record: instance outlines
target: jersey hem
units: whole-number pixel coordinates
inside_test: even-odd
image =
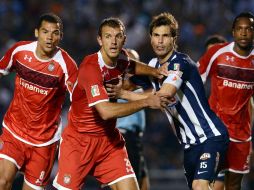
[[[60,135],[62,130],[62,123],[60,123],[60,126],[59,124],[58,129],[55,134],[53,138],[50,140],[44,143],[40,144],[35,144],[25,140],[17,135],[9,129],[5,123],[4,122],[3,120],[3,127],[11,133],[13,137],[20,141],[29,145],[35,146],[36,147],[40,147],[47,146],[51,144],[52,144],[60,139]]]

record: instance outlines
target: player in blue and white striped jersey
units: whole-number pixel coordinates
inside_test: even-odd
[[[165,112],[168,117],[172,127],[181,144],[183,144],[185,148],[184,153],[184,163],[185,173],[188,183],[189,189],[200,189],[209,190],[209,183],[213,181],[219,169],[223,163],[224,155],[226,151],[228,142],[228,133],[225,126],[210,108],[206,97],[204,87],[196,65],[187,55],[176,51],[176,43],[178,32],[178,24],[174,17],[168,13],[161,13],[153,18],[152,22],[150,24],[150,34],[152,47],[157,57],[151,60],[149,64],[150,66],[158,68],[164,64],[168,64],[169,76],[161,80],[153,79],[153,86],[157,93],[167,93],[172,99],[172,103],[165,110]]]

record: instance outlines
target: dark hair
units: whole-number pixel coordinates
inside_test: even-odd
[[[179,31],[178,23],[172,14],[168,13],[164,12],[166,13],[162,13],[154,17],[153,18],[149,26],[149,32],[151,36],[153,31],[153,30],[156,26],[157,27],[161,26],[166,25],[170,26],[171,34],[172,37],[177,37],[178,35],[178,29]]]
[[[210,36],[209,36],[205,42],[205,46],[206,48],[210,45],[218,43],[224,43],[228,41],[222,36],[217,34],[215,34]]]
[[[123,32],[125,36],[125,27],[123,23],[119,18],[110,17],[105,19],[101,22],[101,23],[98,30],[98,35],[101,36],[102,34],[102,29],[104,26],[108,26],[114,28],[120,28],[124,31]]]
[[[252,27],[254,27],[254,15],[250,12],[243,12],[241,13],[235,17],[235,18],[232,25],[232,29],[234,29],[237,21],[239,18],[249,18],[250,19],[252,23]]]
[[[63,23],[59,16],[55,15],[57,14],[51,13],[46,13],[42,15],[41,15],[38,21],[36,28],[39,29],[41,26],[43,21],[46,21],[52,23],[59,23],[60,27],[60,32],[63,32]]]

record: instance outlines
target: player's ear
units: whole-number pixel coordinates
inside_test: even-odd
[[[123,46],[125,44],[126,40],[126,35],[124,35]]]
[[[35,29],[34,34],[37,39],[38,37],[38,33],[39,33],[38,29]]]
[[[97,41],[100,46],[102,46],[102,43],[101,36],[98,35],[97,37]]]
[[[232,36],[235,37],[235,33],[233,28],[232,31]]]

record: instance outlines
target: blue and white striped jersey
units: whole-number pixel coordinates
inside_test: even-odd
[[[168,68],[170,74],[162,80],[152,79],[152,83],[154,88],[159,91],[162,84],[167,83],[174,85],[178,89],[175,97],[175,101],[166,108],[165,112],[177,137],[181,144],[185,145],[185,148],[191,147],[189,146],[199,144],[205,141],[209,138],[222,135],[227,135],[227,129],[221,121],[216,115],[210,108],[205,94],[204,86],[197,68],[196,64],[186,55],[182,53],[174,51],[168,60],[169,65]],[[153,67],[158,68],[160,65],[157,58],[153,58],[148,64]]]

